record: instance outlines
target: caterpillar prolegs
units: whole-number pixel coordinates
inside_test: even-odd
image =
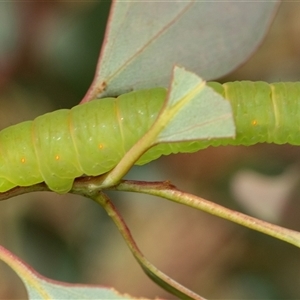
[[[154,122],[163,105],[166,94],[166,90],[161,87],[149,90],[142,90],[122,95],[117,98],[107,98],[96,100],[68,109],[58,110],[38,117],[32,121],[28,121],[6,128],[0,132],[0,192],[4,192],[16,186],[29,186],[41,182],[45,182],[51,190],[60,193],[66,193],[71,189],[74,179],[84,174],[94,176],[110,171],[121,159],[128,150],[144,135]],[[236,139],[217,139],[208,141],[184,142],[157,145],[148,150],[139,160],[136,164],[143,164],[155,159],[160,156],[180,152],[193,152],[210,146],[227,145],[250,145],[264,142],[282,144],[287,143],[300,145],[300,83],[281,83],[269,84],[262,82],[249,82],[245,81],[222,84],[214,83],[208,83],[211,87],[231,102],[236,125]]]

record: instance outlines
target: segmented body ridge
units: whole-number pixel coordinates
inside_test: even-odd
[[[41,116],[32,121],[28,121],[6,128],[0,132],[0,192],[4,192],[16,186],[28,186],[45,181],[51,190],[61,193],[67,192],[71,189],[74,179],[84,174],[92,176],[99,175],[109,171],[119,162],[124,155],[149,129],[157,117],[166,96],[166,90],[162,88],[127,93],[117,98],[107,98],[96,100],[68,109],[59,110]],[[251,145],[264,142],[281,144],[288,143],[300,146],[300,83],[282,83],[268,84],[264,82],[251,82],[245,81],[222,84],[212,82],[207,84],[231,103],[236,125],[236,138],[232,138],[162,144],[156,145],[143,154],[136,164],[143,164],[155,159],[162,155],[181,152],[194,152],[209,146],[230,145]]]

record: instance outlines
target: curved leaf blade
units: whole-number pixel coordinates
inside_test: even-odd
[[[173,79],[170,86],[170,93],[167,99],[166,106],[158,118],[156,124],[160,123],[164,124],[163,130],[159,134],[155,143],[190,141],[226,137],[234,137],[235,133],[235,126],[230,103],[211,88],[207,86],[205,82],[195,74],[179,67],[174,67]]]
[[[59,299],[105,299],[114,299],[131,300],[136,298],[131,297],[128,295],[123,295],[111,288],[107,288],[98,286],[75,284],[70,284],[57,281],[51,280],[41,275],[35,271],[20,259],[0,245],[0,259],[12,268],[17,274],[23,282],[26,288],[30,300],[31,299],[40,300]]]
[[[196,73],[201,74],[206,80],[219,77],[231,71],[243,62],[253,51],[261,41],[266,32],[276,10],[279,1],[246,2],[214,1],[201,2],[189,0],[180,2],[115,1],[112,6],[105,39],[94,80],[83,102],[102,96],[118,95],[132,90],[162,86],[167,86],[174,65],[179,64]]]

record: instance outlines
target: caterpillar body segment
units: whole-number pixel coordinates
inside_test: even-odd
[[[267,143],[300,145],[300,82],[275,83],[271,84],[263,82],[240,81],[242,82],[230,82],[222,85],[213,81],[207,84],[212,87],[226,99],[230,101],[232,108],[236,126],[236,139],[222,139],[213,141],[210,145],[216,146],[221,145],[252,145],[258,143]]]
[[[166,94],[166,90],[161,87],[149,90],[142,90],[122,95],[117,98],[107,98],[96,100],[68,109],[58,110],[38,117],[32,121],[28,121],[8,127],[0,132],[0,192],[4,192],[17,186],[29,186],[44,181],[51,190],[60,193],[66,193],[71,189],[74,179],[85,174],[92,176],[100,175],[109,171],[117,164],[128,150],[144,135],[154,122],[163,105]],[[209,146],[230,145],[251,145],[264,142],[281,144],[288,143],[300,146],[300,83],[282,83],[268,84],[264,82],[253,82],[245,81],[222,84],[212,82],[207,84],[231,103],[236,125],[236,138],[215,139],[191,142],[180,142],[156,145],[143,154],[136,164],[145,164],[163,155],[181,152],[194,152]]]
[[[0,132],[0,192],[4,192],[16,186],[29,186],[44,181],[51,190],[60,193],[66,193],[71,189],[74,179],[84,174],[92,176],[102,174],[112,169],[132,146],[144,134],[154,121],[163,103],[166,93],[165,89],[159,88],[152,90],[147,90],[123,95],[117,98],[108,98],[96,100],[68,109],[58,110],[38,117],[32,121],[23,122],[4,129]]]

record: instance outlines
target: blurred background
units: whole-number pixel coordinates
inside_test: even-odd
[[[164,272],[204,297],[212,299],[300,299],[300,267],[299,250],[293,246],[210,215],[160,199],[144,195],[117,193],[110,193],[112,198],[125,219],[141,249],[148,259]],[[102,41],[109,8],[109,2],[10,2],[0,3],[0,127],[2,128],[59,108],[69,108],[80,102],[92,80]],[[170,298],[170,295],[150,281],[137,264],[114,226],[103,210],[90,200],[72,195],[61,196],[45,192],[20,196],[0,203],[0,244],[20,257],[43,275],[53,279],[76,283],[89,283],[115,287],[118,291],[140,297],[153,297]],[[192,154],[164,157],[146,166],[134,168],[127,178],[146,180],[170,180],[179,188],[225,206],[295,230],[300,230],[299,205],[300,153],[298,147],[261,144],[250,147],[227,147],[211,148]],[[263,44],[246,63],[234,72],[218,80],[222,82],[238,80],[298,81],[300,77],[300,3],[287,2],[282,4]],[[0,263],[0,299],[18,299],[26,297],[26,292],[19,279],[4,263]]]

